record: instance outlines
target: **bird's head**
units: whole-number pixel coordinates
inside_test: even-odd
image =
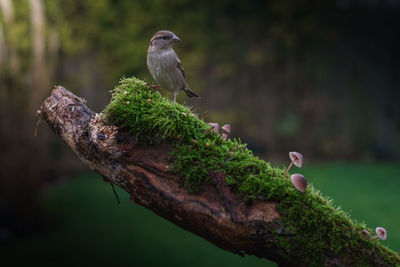
[[[153,35],[150,41],[150,46],[158,49],[165,50],[172,48],[172,46],[175,42],[179,42],[180,38],[170,31],[162,30],[163,31],[159,31]]]

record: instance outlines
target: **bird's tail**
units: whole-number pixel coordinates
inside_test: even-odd
[[[184,91],[187,95],[189,97],[201,97],[195,93],[188,88],[185,88]]]

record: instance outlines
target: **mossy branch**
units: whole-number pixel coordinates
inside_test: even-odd
[[[102,114],[96,114],[86,107],[84,100],[61,87],[54,89],[51,96],[44,101],[38,113],[49,125],[88,166],[128,192],[136,203],[144,206],[177,225],[200,236],[219,247],[240,255],[248,254],[272,260],[283,266],[369,266],[391,266],[400,265],[400,259],[398,255],[362,233],[366,226],[350,219],[349,215],[333,205],[331,200],[324,197],[310,185],[305,193],[297,192],[293,187],[283,169],[273,167],[253,155],[240,140],[224,140],[208,129],[208,125],[188,108],[165,99],[145,83],[134,78],[123,79],[113,93],[112,101]]]

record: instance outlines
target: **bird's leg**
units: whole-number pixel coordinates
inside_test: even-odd
[[[179,92],[180,91],[174,91],[174,102],[176,102],[176,98]]]

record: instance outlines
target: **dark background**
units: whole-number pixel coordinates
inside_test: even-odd
[[[319,188],[331,196],[357,219],[371,226],[392,226],[387,242],[392,249],[400,250],[400,231],[395,227],[400,221],[399,197],[400,175],[400,95],[399,54],[400,2],[394,0],[280,1],[196,1],[180,0],[160,1],[100,0],[96,1],[0,0],[0,246],[13,255],[19,251],[37,256],[37,264],[70,264],[74,259],[68,251],[78,243],[85,256],[79,254],[75,257],[99,264],[134,264],[135,260],[129,257],[131,252],[142,265],[207,265],[206,254],[211,254],[219,265],[246,265],[267,264],[254,258],[242,259],[217,249],[192,235],[178,229],[147,211],[132,204],[115,205],[111,189],[88,170],[44,124],[39,127],[38,136],[34,136],[35,112],[54,85],[61,85],[87,99],[89,107],[100,113],[110,100],[110,91],[121,77],[134,76],[153,83],[146,66],[146,53],[149,40],[156,31],[166,29],[175,32],[183,41],[174,46],[183,63],[190,88],[201,95],[202,99],[189,99],[182,93],[178,98],[178,102],[187,104],[208,121],[232,124],[232,137],[240,137],[256,154],[275,165],[288,165],[288,151],[300,151],[305,157],[304,173]],[[149,222],[156,224],[160,232],[151,230],[134,240],[125,238],[134,227],[139,234],[145,232]],[[119,246],[125,248],[119,261],[112,255]],[[116,227],[107,227],[122,220],[133,221]],[[173,237],[175,244],[187,244],[175,246],[166,242]],[[141,213],[142,224],[134,225]],[[109,212],[115,215],[115,220],[104,214]],[[46,262],[45,257],[60,259]],[[167,97],[172,98],[170,93],[160,90]],[[75,242],[67,241],[72,235]],[[107,238],[100,235],[108,232]]]

